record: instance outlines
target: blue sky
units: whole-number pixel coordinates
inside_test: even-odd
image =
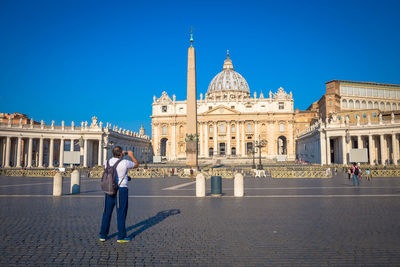
[[[175,93],[178,101],[186,99],[187,52],[189,45],[190,26],[195,27],[194,34],[197,65],[197,94],[206,93],[208,85],[214,76],[220,72],[228,48],[236,71],[243,75],[249,85],[251,92],[274,92],[280,87],[293,92],[295,107],[304,110],[313,102],[319,99],[325,90],[325,82],[335,79],[400,84],[400,1],[187,1],[123,1],[55,0],[43,1],[0,0],[0,112],[18,112],[27,114],[36,120],[49,123],[54,119],[58,125],[64,119],[69,126],[72,120],[77,124],[96,115],[100,121],[116,124],[123,128],[138,131],[142,123],[150,135],[152,95],[159,97],[164,90],[171,96]]]

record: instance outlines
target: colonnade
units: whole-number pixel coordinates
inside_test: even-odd
[[[102,165],[107,154],[107,148],[103,148],[103,140],[84,139],[82,147],[79,144],[79,139],[53,138],[39,137],[5,136],[0,136],[0,162],[3,167],[22,167],[29,168],[36,167],[41,168],[46,167],[51,168],[64,166],[64,154],[65,148],[69,146],[69,151],[80,151],[80,153],[83,157],[82,167],[88,167],[96,165]]]
[[[368,163],[372,165],[383,164],[399,164],[400,158],[400,133],[384,133],[380,134],[370,134],[364,135],[362,134],[354,136],[338,135],[332,135],[326,134],[324,140],[321,140],[321,145],[326,147],[326,151],[322,146],[320,150],[323,151],[321,160],[322,164],[329,164],[334,163],[349,164],[349,153],[351,148],[366,148],[368,151]]]

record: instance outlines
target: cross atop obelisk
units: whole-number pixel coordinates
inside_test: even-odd
[[[195,50],[193,46],[193,28],[191,28],[191,37],[190,39],[191,45],[188,50],[188,61],[187,84],[187,119],[186,124],[187,128],[186,139],[186,165],[193,167],[197,167],[197,145],[198,141],[197,126],[197,102],[196,95],[197,97],[196,88],[196,73],[195,54]]]

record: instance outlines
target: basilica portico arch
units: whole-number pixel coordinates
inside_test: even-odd
[[[160,155],[164,157],[167,156],[167,146],[168,138],[162,138],[160,141]]]

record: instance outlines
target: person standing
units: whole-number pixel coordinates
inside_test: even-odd
[[[100,232],[100,236],[99,240],[102,242],[106,241],[109,232],[110,224],[111,219],[114,207],[116,205],[117,216],[118,236],[117,243],[125,243],[131,241],[126,235],[126,229],[125,224],[128,207],[128,180],[130,179],[127,174],[129,169],[138,168],[139,164],[132,151],[124,152],[120,146],[115,146],[113,149],[113,157],[108,160],[106,164],[109,164],[109,166],[114,166],[114,164],[118,164],[116,167],[117,174],[116,175],[116,182],[119,186],[117,193],[113,197],[105,193],[104,207]],[[124,155],[128,155],[131,160],[122,159]]]
[[[359,178],[361,174],[361,171],[358,165],[356,164],[358,163],[353,163],[352,174],[353,172],[353,186],[355,186],[355,182],[357,181],[357,186],[361,185],[360,184],[360,182]]]

